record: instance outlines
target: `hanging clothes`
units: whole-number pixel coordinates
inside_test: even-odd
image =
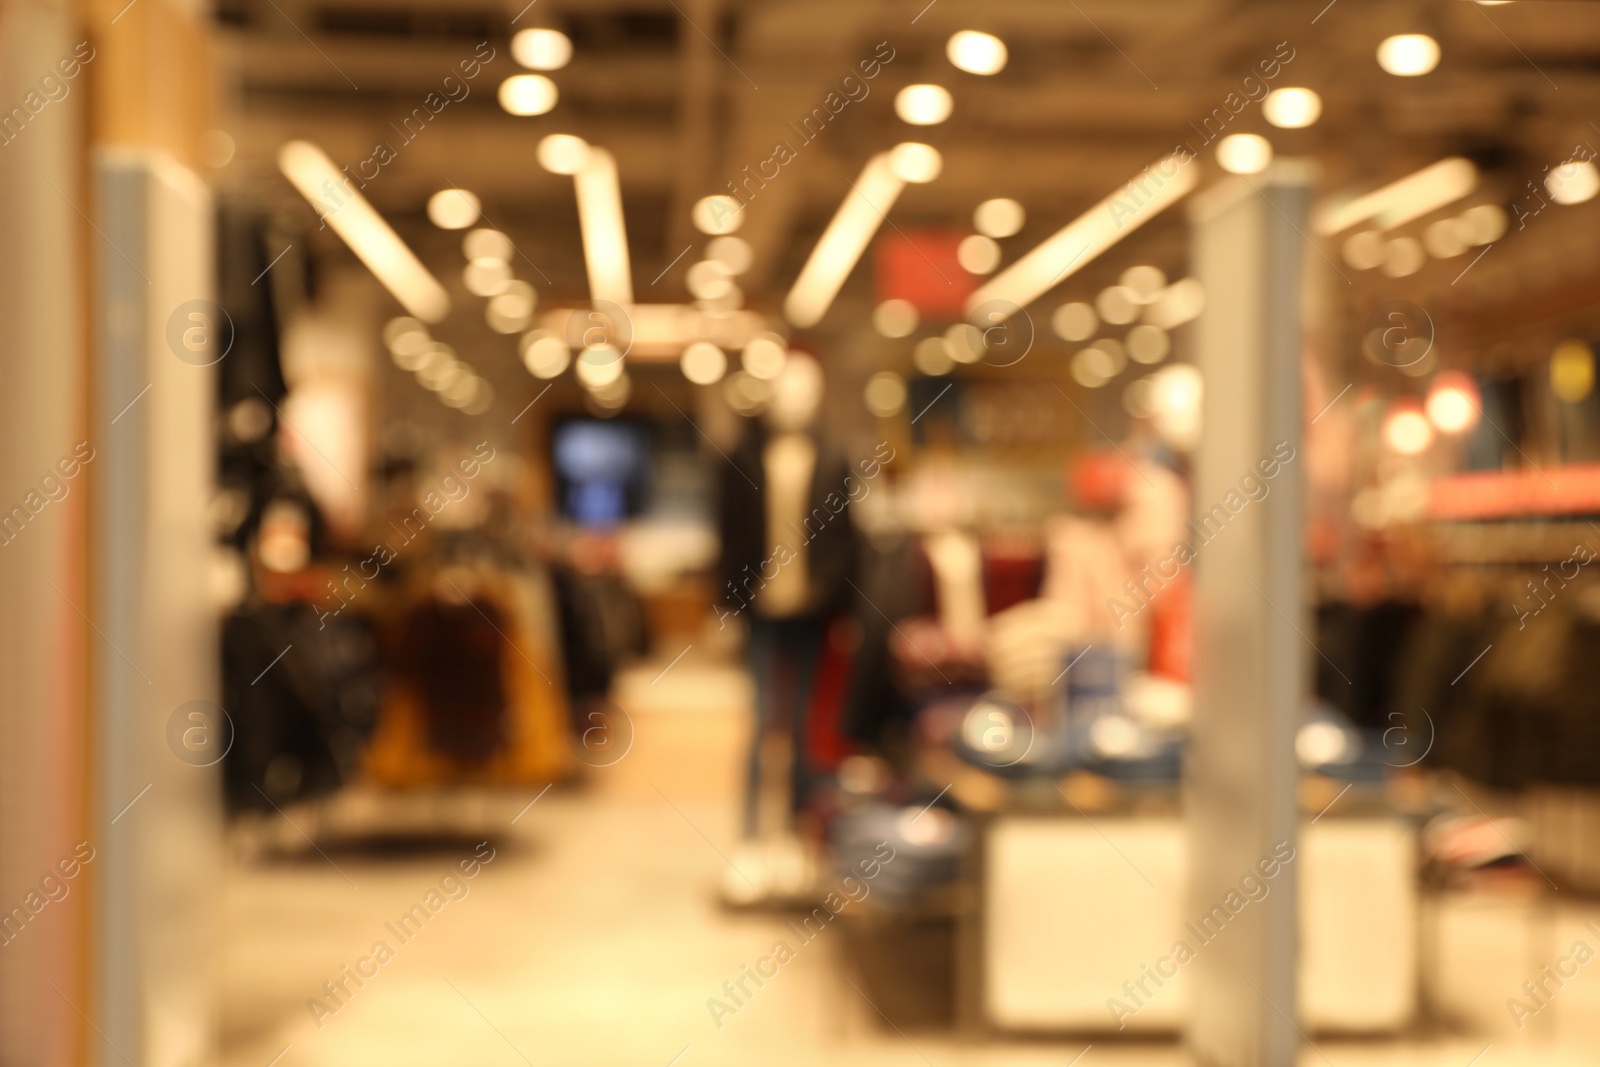
[[[573,767],[567,736],[568,710],[554,651],[538,639],[538,587],[514,571],[481,564],[473,568],[448,567],[407,610],[392,652],[394,683],[387,694],[366,762],[366,775],[377,784],[393,787],[416,787],[446,783],[539,784],[563,778]]]

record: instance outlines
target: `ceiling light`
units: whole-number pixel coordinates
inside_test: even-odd
[[[603,417],[607,417],[625,406],[631,394],[631,378],[625,374],[621,374],[614,380],[595,387],[590,390],[588,398]]]
[[[1096,346],[1091,346],[1081,350],[1074,355],[1069,366],[1070,372],[1074,380],[1084,387],[1092,389],[1102,387],[1115,375],[1116,371],[1111,355],[1103,349]]]
[[[1121,285],[1105,288],[1096,299],[1096,305],[1100,318],[1110,324],[1121,325],[1133,322],[1139,315],[1140,303],[1133,289]]]
[[[469,261],[488,260],[498,260],[508,263],[514,250],[510,237],[499,231],[486,228],[479,228],[469,232],[463,240],[463,254]]]
[[[692,265],[686,273],[686,285],[690,293],[698,300],[715,300],[726,295],[734,287],[723,265],[713,260],[702,260]]]
[[[570,349],[562,339],[546,331],[536,330],[523,335],[519,344],[524,365],[536,378],[547,379],[558,377],[571,361]]]
[[[885,371],[876,373],[869,378],[864,390],[864,400],[869,410],[875,415],[882,418],[892,417],[902,411],[906,401],[907,391],[904,379],[899,375],[892,372]]]
[[[426,327],[419,321],[408,316],[399,316],[388,321],[382,331],[382,337],[386,347],[395,355],[405,355],[417,352],[426,346],[430,339]]]
[[[699,199],[692,210],[692,221],[700,232],[711,235],[730,234],[738,230],[743,220],[742,203],[733,197],[721,194],[716,194]]]
[[[481,206],[477,197],[469,191],[452,188],[434,192],[426,205],[428,217],[438,227],[451,230],[464,229],[477,221],[481,213]]]
[[[1402,34],[1389,37],[1380,43],[1377,50],[1377,60],[1384,71],[1396,76],[1420,76],[1428,73],[1436,67],[1440,58],[1440,46],[1434,38],[1424,34]]]
[[[1429,255],[1438,259],[1447,259],[1462,254],[1468,247],[1460,232],[1460,228],[1456,219],[1447,218],[1435,221],[1426,228],[1423,235],[1423,244]]]
[[[891,338],[903,338],[915,331],[919,322],[919,316],[916,308],[911,302],[901,299],[890,299],[879,303],[873,312],[872,318],[874,327],[881,335]]]
[[[1342,246],[1342,255],[1348,265],[1357,270],[1369,270],[1380,266],[1384,260],[1385,244],[1381,233],[1375,230],[1358,231],[1345,240]]]
[[[822,234],[785,299],[784,311],[789,321],[800,327],[815,326],[822,318],[904,187],[904,180],[891,169],[889,153],[880,153],[870,159]]]
[[[1205,301],[1203,285],[1197,279],[1190,277],[1175,282],[1162,291],[1145,309],[1143,318],[1146,322],[1170,331],[1178,326],[1193,320],[1203,311]]]
[[[549,28],[529,28],[518,32],[513,36],[510,47],[512,55],[516,62],[531,70],[550,71],[562,68],[570,61],[573,51],[572,41],[564,34]]]
[[[1317,121],[1322,111],[1322,102],[1319,94],[1308,88],[1286,87],[1270,92],[1263,102],[1263,116],[1274,126],[1291,129],[1308,127]]]
[[[1143,324],[1132,327],[1127,336],[1126,345],[1128,354],[1134,361],[1144,364],[1158,363],[1169,354],[1171,346],[1170,335],[1162,328],[1149,324]]]
[[[772,390],[769,382],[756,378],[744,371],[738,371],[728,377],[724,382],[723,391],[725,399],[738,414],[749,417],[760,413],[771,399]]]
[[[633,302],[630,262],[617,167],[612,155],[602,148],[591,148],[584,166],[574,177],[581,234],[592,301],[608,301],[625,307]]]
[[[680,368],[687,379],[697,385],[711,385],[722,378],[727,369],[727,357],[716,345],[703,341],[693,343],[686,347],[680,359]]]
[[[482,380],[470,372],[461,375],[447,388],[441,392],[440,398],[447,406],[458,409],[463,409],[475,398]]]
[[[1420,270],[1426,261],[1426,254],[1420,242],[1415,237],[1403,236],[1387,243],[1385,247],[1382,270],[1385,275],[1395,278],[1408,276]]]
[[[1061,305],[1052,316],[1052,326],[1057,335],[1068,341],[1075,342],[1086,340],[1092,336],[1098,327],[1098,318],[1092,306],[1082,302],[1073,302]]]
[[[302,139],[286,143],[277,154],[280,170],[312,205],[318,208],[322,218],[412,316],[429,323],[441,321],[450,311],[450,298],[438,281],[360,193],[350,187],[346,177],[320,148]]]
[[[984,201],[974,212],[974,228],[980,233],[991,238],[999,239],[1013,236],[1021,230],[1025,222],[1025,211],[1018,201],[1008,198],[997,198]]]
[[[1385,186],[1356,198],[1342,201],[1334,200],[1320,204],[1314,216],[1314,228],[1322,235],[1332,235],[1371,219],[1378,229],[1391,229],[1421,217],[1470,194],[1476,186],[1478,174],[1473,162],[1461,157],[1451,157],[1432,164]]]
[[[1187,166],[1183,158],[1175,154],[1157,161],[1008,267],[969,296],[967,303],[968,312],[994,300],[1022,308],[1079,270],[1193,189],[1199,180],[1199,167]],[[1130,212],[1127,202],[1131,197],[1138,206]]]
[[[781,338],[774,334],[760,334],[750,340],[742,350],[741,363],[745,372],[756,379],[763,381],[775,380],[782,372],[787,362],[788,355],[786,346]]]
[[[998,37],[978,31],[964,30],[956,33],[948,40],[946,51],[949,61],[959,69],[976,75],[994,75],[1005,67],[1008,57],[1007,47]]]
[[[946,352],[956,363],[973,364],[982,359],[986,350],[984,334],[974,325],[967,323],[956,323],[947,328],[943,336]]]
[[[892,149],[889,155],[889,165],[895,176],[906,182],[920,184],[930,182],[937,178],[942,169],[942,157],[936,149],[929,145],[916,142],[903,142]]]
[[[943,339],[938,337],[928,337],[918,342],[913,350],[913,362],[918,371],[927,376],[939,376],[949,373],[956,364],[950,357]]]
[[[694,306],[700,310],[722,313],[737,311],[743,307],[744,299],[743,290],[729,278],[726,289],[713,297],[695,300]]]
[[[1170,364],[1149,376],[1150,389],[1147,398],[1155,427],[1160,435],[1170,444],[1183,451],[1191,451],[1198,445],[1203,423],[1203,377],[1197,368],[1189,364]]]
[[[953,99],[949,91],[940,86],[932,84],[914,84],[901,89],[894,99],[895,113],[905,122],[915,125],[933,125],[944,122],[951,114],[953,107]]]
[[[1457,371],[1444,371],[1435,378],[1425,403],[1426,416],[1440,432],[1455,434],[1465,431],[1477,422],[1479,415],[1479,392],[1474,382],[1466,375]]]
[[[1556,397],[1565,403],[1574,404],[1584,401],[1592,392],[1596,378],[1595,357],[1590,345],[1578,340],[1567,340],[1558,345],[1552,354],[1549,369],[1551,388]]]
[[[728,274],[736,276],[744,273],[750,268],[753,257],[752,249],[748,242],[735,236],[719,236],[709,241],[706,251],[707,258],[722,265]]]
[[[1561,164],[1546,175],[1545,185],[1552,198],[1560,205],[1573,205],[1592,199],[1600,189],[1600,172],[1591,162],[1574,160]]]
[[[1476,247],[1490,244],[1504,235],[1508,226],[1508,221],[1505,211],[1497,204],[1481,204],[1468,209],[1456,218],[1456,224],[1459,236],[1470,246]]]
[[[1217,163],[1229,173],[1246,175],[1260,173],[1271,163],[1273,156],[1272,144],[1265,138],[1256,134],[1243,133],[1226,136],[1218,142],[1216,153]]]
[[[980,234],[972,234],[963,239],[958,245],[957,258],[959,265],[968,272],[977,275],[985,275],[994,271],[999,265],[1001,258],[1001,251],[995,240]]]
[[[622,375],[624,368],[624,361],[621,354],[609,346],[602,346],[595,348],[587,349],[579,355],[575,368],[575,372],[581,383],[589,389],[599,388],[615,381]]]
[[[492,297],[502,292],[512,279],[511,268],[503,259],[475,259],[463,270],[463,282],[468,291],[474,295],[482,297]]]
[[[1416,455],[1426,450],[1435,438],[1433,426],[1415,401],[1402,401],[1394,406],[1385,418],[1382,427],[1382,437],[1391,450],[1402,455]]]
[[[586,163],[590,152],[590,145],[582,138],[572,134],[556,133],[541,138],[536,150],[536,157],[541,167],[552,173],[564,175],[572,175],[578,173]]]
[[[1141,304],[1149,304],[1167,286],[1167,278],[1159,268],[1149,265],[1136,265],[1125,270],[1119,278],[1120,285],[1132,292],[1136,301]]]
[[[526,328],[530,321],[536,304],[536,293],[529,283],[519,280],[512,280],[503,291],[490,299],[486,308],[486,320],[492,329],[499,333],[506,334],[516,333]]]
[[[512,115],[521,116],[535,116],[547,113],[556,105],[558,93],[555,83],[545,76],[538,74],[524,74],[508,77],[499,85],[498,98],[503,109]]]

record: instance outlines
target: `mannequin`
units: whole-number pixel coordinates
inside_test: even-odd
[[[823,393],[823,373],[816,359],[793,351],[774,384],[772,398],[761,425],[737,451],[723,478],[722,515],[724,586],[717,616],[724,624],[735,615],[749,626],[748,659],[756,690],[756,717],[748,759],[742,833],[747,841],[758,837],[762,740],[771,731],[785,724],[792,745],[788,809],[790,824],[806,802],[812,781],[806,753],[807,721],[827,626],[846,602],[855,547],[845,488],[848,470],[842,457],[820,436],[815,424]]]

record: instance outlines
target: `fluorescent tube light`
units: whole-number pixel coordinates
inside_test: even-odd
[[[1175,153],[1158,161],[976,290],[967,301],[968,314],[990,301],[1004,301],[1021,309],[1079,270],[1193,189],[1198,182],[1200,169],[1192,158],[1186,161]]]
[[[278,154],[279,168],[316,210],[326,224],[335,231],[409,313],[424,322],[437,323],[449,313],[451,303],[445,289],[323,151],[311,142],[297,140],[286,143]]]
[[[784,306],[785,315],[793,325],[806,329],[820,322],[905,185],[890,166],[890,153],[879,153],[871,158],[819,240],[786,298]]]
[[[618,175],[614,157],[606,150],[591,146],[586,161],[574,177],[582,239],[592,300],[598,302],[603,300],[627,307],[633,302],[630,264]]]

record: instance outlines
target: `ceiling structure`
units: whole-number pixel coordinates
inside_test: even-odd
[[[220,182],[312,224],[315,220],[276,169],[275,154],[286,140],[306,138],[352,168],[386,141],[397,151],[363,192],[453,292],[459,290],[460,236],[429,225],[424,209],[429,194],[454,185],[478,194],[487,222],[509,233],[543,307],[586,303],[587,285],[571,180],[540,168],[534,150],[546,133],[574,133],[614,154],[620,175],[637,301],[688,301],[683,275],[707,240],[689,222],[695,200],[726,189],[785,141],[797,157],[753,195],[741,233],[755,253],[743,286],[746,306],[778,318],[786,289],[869,157],[907,139],[930,142],[944,155],[938,180],[906,188],[882,232],[937,227],[970,232],[973,208],[991,196],[1015,197],[1028,211],[1026,228],[1001,243],[1008,264],[1181,143],[1199,150],[1210,182],[1220,175],[1197,128],[1266,61],[1291,51],[1270,86],[1310,85],[1324,100],[1322,119],[1305,130],[1275,130],[1250,101],[1226,130],[1267,134],[1280,156],[1309,155],[1320,163],[1325,194],[1365,192],[1451,154],[1473,158],[1483,177],[1475,199],[1508,205],[1583,142],[1600,146],[1600,5],[1552,0],[1487,5],[1464,0],[983,0],[539,0],[501,5],[465,0],[224,0],[218,13],[229,74],[224,121],[239,145]],[[499,81],[519,71],[508,50],[511,34],[534,24],[562,29],[576,47],[570,64],[551,73],[561,97],[548,115],[512,117],[495,100]],[[1172,211],[1039,303],[1045,314],[1072,291],[1081,298],[1134,262],[1151,262],[1180,277],[1187,255],[1181,211]],[[1579,243],[1580,228],[1549,223],[1539,245],[1509,233],[1508,246],[1450,292],[1476,299],[1514,292],[1551,247]],[[465,98],[450,104],[407,144],[396,128],[483,41],[495,50]],[[1428,32],[1442,44],[1443,62],[1427,77],[1400,78],[1381,72],[1373,55],[1379,40],[1398,32]],[[958,72],[943,54],[950,34],[971,27],[999,35],[1011,50],[1008,66],[992,78]],[[802,143],[793,127],[881,47],[894,55],[814,141]],[[915,82],[937,82],[954,93],[954,115],[940,126],[910,127],[894,115],[894,92]],[[862,327],[870,299],[870,263],[862,262],[821,330]],[[325,230],[313,238],[317,255],[349,256]],[[1440,264],[1445,282],[1467,261]]]

